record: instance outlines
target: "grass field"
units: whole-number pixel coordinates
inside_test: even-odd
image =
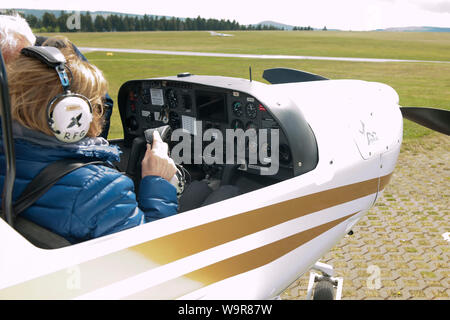
[[[256,31],[258,32],[231,32],[235,37],[212,37],[206,32],[145,32],[115,33],[70,33],[64,35],[81,47],[139,48],[144,49],[239,53],[307,55],[405,59],[450,61],[450,33],[405,33],[369,32],[292,32]],[[450,64],[430,63],[381,63],[293,60],[273,60],[176,56],[117,53],[108,57],[105,52],[86,53],[87,58],[102,70],[110,84],[110,94],[116,103],[118,90],[123,83],[128,80],[173,75],[187,71],[193,74],[218,75],[248,78],[248,67],[252,66],[254,80],[263,81],[261,76],[264,69],[275,67],[285,67],[303,70],[322,75],[331,79],[358,79],[385,83],[393,87],[400,95],[400,104],[404,106],[421,106],[450,109]],[[404,131],[405,142],[432,132],[406,120]],[[122,136],[122,129],[117,108],[114,108],[110,138],[118,138]]]
[[[79,46],[84,47],[129,48],[163,50],[239,53],[275,54],[374,58],[434,60],[450,61],[450,33],[377,32],[345,32],[317,31],[313,32],[253,31],[226,32],[234,37],[212,37],[208,32],[202,31],[195,32],[185,31],[183,32],[125,32],[103,33],[68,33],[69,38]]]
[[[182,32],[123,32],[89,33],[68,33],[69,38],[81,47],[126,48],[162,50],[216,52],[300,55],[346,57],[399,59],[434,60],[450,61],[450,33],[420,32],[343,32],[321,31],[308,32],[264,31],[250,31],[226,32],[234,37],[213,37],[206,31],[184,31]]]

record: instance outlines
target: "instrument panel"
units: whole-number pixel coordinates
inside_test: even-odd
[[[131,141],[134,137],[143,136],[146,129],[153,128],[169,124],[172,130],[181,129],[188,132],[193,136],[201,136],[207,129],[217,129],[226,137],[226,129],[241,129],[245,131],[249,129],[267,129],[268,142],[261,145],[246,145],[246,160],[251,152],[258,154],[260,148],[265,148],[265,154],[271,155],[270,129],[279,129],[279,162],[280,172],[277,176],[291,175],[292,159],[288,142],[283,130],[265,105],[253,96],[243,91],[189,82],[158,79],[145,79],[129,82],[121,95],[126,98],[119,99],[119,103],[125,138]],[[249,164],[240,169],[252,173],[260,173],[262,167],[268,166],[268,163],[259,162],[255,164]],[[207,145],[210,142],[203,142]]]
[[[183,128],[190,131],[189,121],[194,119],[201,121],[204,129],[212,128],[223,129],[238,129],[279,128],[276,122],[261,103],[252,96],[237,91],[215,88],[198,88],[194,89],[192,84],[163,81],[146,81],[135,85],[129,92],[126,113],[129,133],[137,135],[141,134],[143,130],[170,123],[172,129]]]

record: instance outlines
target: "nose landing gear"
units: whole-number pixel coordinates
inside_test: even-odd
[[[306,300],[340,300],[342,295],[343,283],[343,277],[333,277],[334,273],[333,267],[329,265],[319,262],[318,262],[311,268],[321,273],[321,275],[313,271],[310,272],[310,276],[308,286]],[[315,282],[316,284],[314,288]]]

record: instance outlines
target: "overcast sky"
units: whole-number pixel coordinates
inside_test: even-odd
[[[450,0],[219,0],[164,0],[158,1],[150,0],[144,1],[132,0],[118,1],[68,0],[64,1],[44,0],[8,0],[10,7],[18,8],[70,10],[110,11],[129,13],[163,15],[181,17],[197,17],[235,20],[241,24],[252,24],[267,20],[298,26],[311,26],[317,28],[327,27],[345,30],[371,30],[379,28],[413,26],[427,26],[450,27]],[[0,8],[7,8],[2,3]]]

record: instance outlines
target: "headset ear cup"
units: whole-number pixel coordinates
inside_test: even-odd
[[[54,98],[47,107],[48,124],[57,139],[64,142],[73,143],[78,141],[85,137],[88,131],[93,118],[92,112],[92,108],[88,99],[82,95],[74,94],[64,94]]]

